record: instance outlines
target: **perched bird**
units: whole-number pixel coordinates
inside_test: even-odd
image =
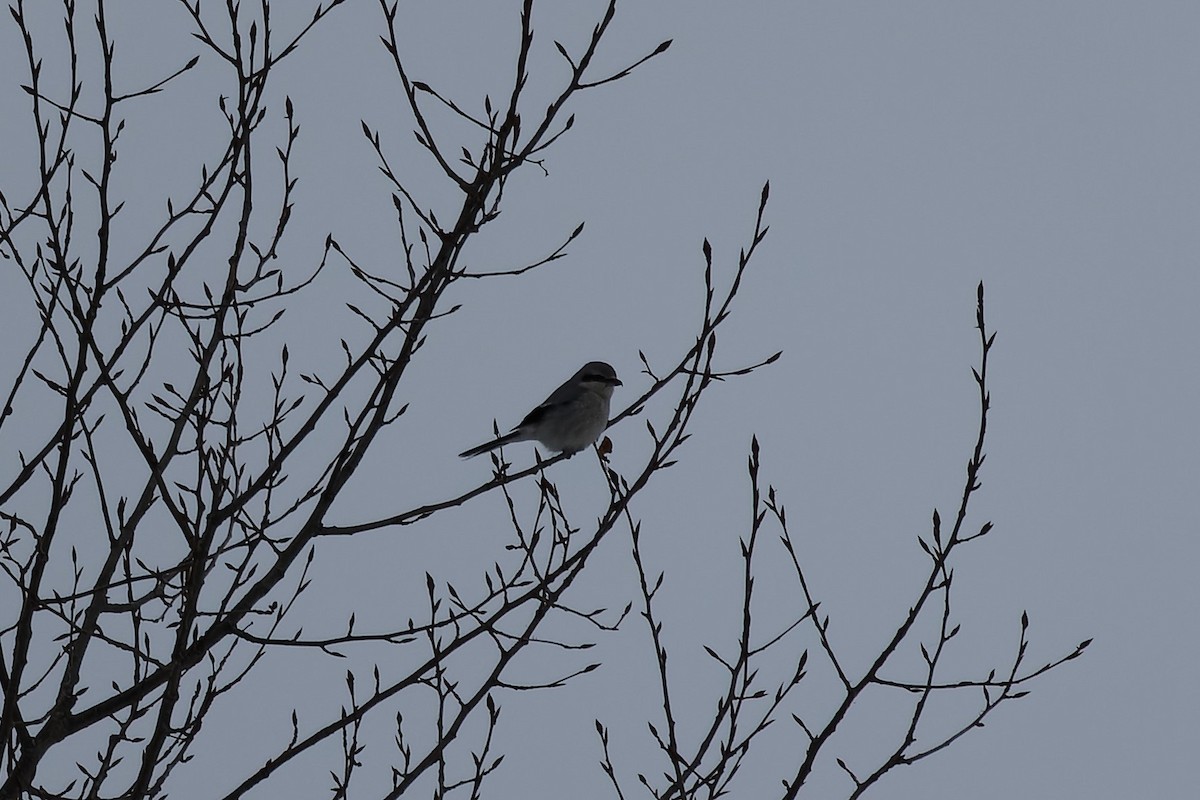
[[[470,458],[510,443],[535,440],[550,450],[573,454],[594,443],[608,425],[610,400],[616,386],[622,385],[611,365],[596,360],[585,365],[524,418],[510,433],[459,454],[463,458]]]

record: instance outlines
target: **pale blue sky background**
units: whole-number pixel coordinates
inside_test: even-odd
[[[465,309],[437,326],[412,382],[412,423],[397,426],[341,510],[349,523],[447,495],[483,478],[485,461],[459,462],[454,454],[519,417],[586,359],[608,359],[627,382],[617,401],[639,391],[638,349],[661,365],[685,345],[698,314],[701,239],[707,235],[725,266],[747,240],[762,181],[771,180],[770,231],[723,342],[729,367],[784,350],[775,367],[715,392],[680,463],[642,507],[649,558],[668,574],[662,602],[680,684],[706,709],[716,689],[700,645],[732,643],[738,546],[749,510],[744,462],[752,432],[763,442],[764,477],[780,491],[839,644],[862,659],[903,613],[923,573],[917,543],[935,506],[950,513],[974,436],[974,285],[986,283],[989,324],[998,331],[992,374],[994,412],[976,520],[997,526],[959,568],[965,666],[1004,662],[1025,608],[1033,619],[1030,661],[1044,662],[1095,636],[1087,656],[1050,675],[941,757],[892,774],[872,796],[942,798],[1186,797],[1194,788],[1197,713],[1197,487],[1200,254],[1200,5],[1185,2],[807,3],[623,2],[600,63],[619,68],[669,37],[675,46],[627,80],[582,96],[574,130],[547,155],[548,176],[530,168],[512,182],[505,214],[466,253],[481,268],[506,268],[546,253],[581,220],[588,228],[567,259],[525,279],[465,285],[453,293]],[[392,207],[358,131],[361,118],[380,128],[414,185],[447,199],[419,157],[377,38],[378,6],[360,1],[338,11],[278,76],[301,120],[297,229],[290,254],[303,271],[328,231],[369,263],[393,259]],[[554,797],[566,780],[579,797],[605,797],[592,719],[601,715],[631,760],[650,744],[643,722],[650,648],[635,618],[599,647],[610,668],[557,693],[513,699],[505,713],[511,747],[494,796]],[[306,633],[341,625],[351,610],[381,626],[429,565],[468,577],[499,556],[502,501],[490,497],[435,525],[369,535],[322,549],[326,594],[307,611]],[[508,80],[516,30],[514,3],[405,3],[411,72],[473,108]],[[125,135],[130,193],[153,203],[195,174],[216,117],[211,59],[164,98],[144,100]],[[125,79],[136,85],[198,52],[170,3],[115,4],[110,14]],[[539,3],[534,21],[544,57],[535,90],[559,79],[551,39],[578,46],[597,12],[579,3]],[[361,329],[319,302],[297,307],[289,322],[305,344],[295,357],[319,365]],[[326,680],[261,695],[266,710],[276,698],[285,722],[275,726],[268,711],[241,722],[246,734],[280,735],[296,696],[334,710],[342,700],[339,663]],[[609,541],[580,596],[618,606],[633,598],[627,539]],[[566,502],[586,521],[602,498],[595,466],[575,460],[555,468]],[[646,435],[636,420],[611,432],[616,466],[636,463]],[[840,754],[864,752],[882,724],[867,718],[845,736]],[[764,798],[792,768],[775,766],[761,772]],[[234,760],[240,747],[226,739],[213,751]],[[811,796],[843,786],[828,772]],[[320,291],[336,295],[341,275],[331,272]]]

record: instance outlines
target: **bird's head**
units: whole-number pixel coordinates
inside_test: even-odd
[[[614,388],[623,384],[617,377],[614,368],[605,362],[596,361],[586,364],[576,375],[576,381],[581,387],[606,397],[611,397]]]

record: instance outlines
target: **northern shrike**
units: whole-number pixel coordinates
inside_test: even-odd
[[[510,433],[459,454],[463,458],[470,458],[513,442],[536,440],[550,450],[573,454],[594,443],[607,426],[609,418],[610,399],[616,386],[622,385],[611,365],[596,360],[585,365],[524,418]]]

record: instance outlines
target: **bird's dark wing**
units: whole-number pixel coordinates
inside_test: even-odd
[[[551,409],[565,405],[560,402],[552,402],[548,399],[530,412],[525,417],[513,430],[517,430],[529,426],[535,426],[542,420]]]

